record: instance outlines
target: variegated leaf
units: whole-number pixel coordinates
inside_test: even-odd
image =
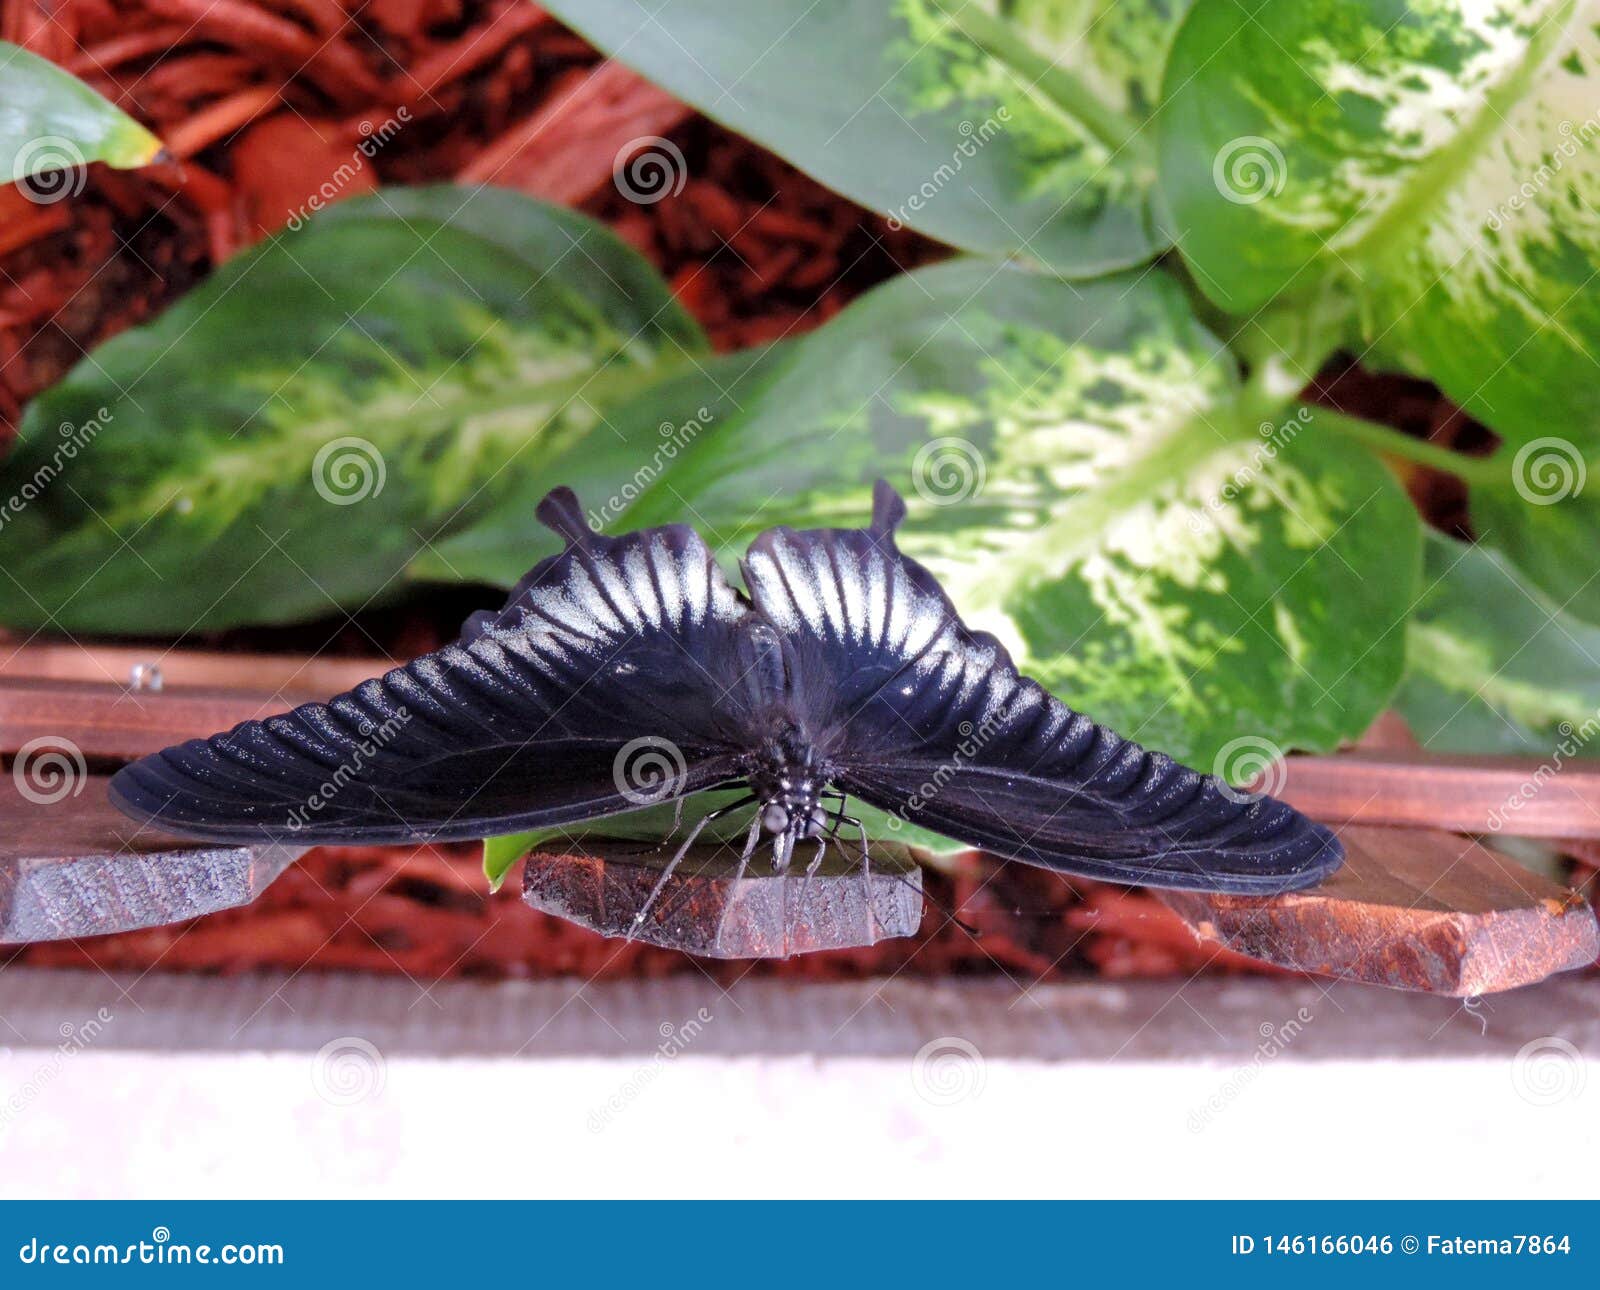
[[[831,187],[905,224],[966,250],[1030,256],[1067,275],[1086,275],[1143,261],[1167,244],[1148,203],[1155,172],[1153,143],[1141,128],[1156,99],[1165,49],[1188,0],[780,0],[735,4],[706,0],[555,0],[548,8],[607,52],[731,128],[771,148]],[[619,153],[618,187],[647,201],[682,178],[664,141],[646,140],[656,171],[633,172]]]
[[[1600,538],[1600,445],[1592,446],[1589,460],[1572,438],[1549,434],[1502,454],[1511,477],[1509,485],[1499,478],[1472,488],[1471,511],[1477,537],[1502,552],[1564,612],[1600,626],[1600,562],[1594,557]]]
[[[1565,747],[1565,756],[1600,756],[1600,628],[1577,620],[1527,582],[1521,571],[1492,546],[1468,546],[1431,533],[1427,545],[1423,593],[1408,629],[1408,672],[1395,702],[1419,738],[1431,748],[1478,753],[1501,751],[1541,755]]]
[[[1342,290],[1350,302],[1349,338],[1379,359],[1430,376],[1469,411],[1518,444],[1555,431],[1600,446],[1600,294],[1592,286],[1600,261],[1600,7],[1596,0],[1197,0],[1173,45],[1160,121],[1162,183],[1179,244],[1203,290],[1230,312],[1252,311],[1273,297]]]
[[[233,260],[157,320],[106,343],[30,407],[16,448],[0,469],[0,623],[29,629],[176,634],[246,623],[284,622],[361,607],[395,594],[417,553],[489,512],[508,494],[527,498],[553,483],[541,468],[588,435],[611,409],[706,353],[705,338],[648,264],[593,220],[500,189],[394,189],[343,204]]]
[[[514,585],[538,560],[560,548],[557,538],[535,519],[535,508],[546,491],[557,482],[572,488],[584,503],[593,528],[606,529],[703,436],[718,434],[724,424],[735,418],[787,356],[792,346],[783,343],[714,357],[698,357],[631,398],[605,410],[589,433],[542,459],[538,472],[520,471],[498,492],[494,504],[419,551],[406,570],[407,577],[423,581]]]
[[[1391,693],[1403,667],[1403,625],[1418,572],[1418,522],[1390,475],[1360,449],[1320,434],[1313,419],[1241,385],[1234,360],[1194,318],[1181,291],[1161,273],[1076,284],[969,260],[925,270],[879,288],[808,339],[738,421],[696,447],[622,518],[624,528],[691,515],[731,560],[762,527],[862,524],[872,477],[883,472],[904,488],[912,513],[901,545],[936,571],[970,623],[997,632],[1031,671],[1069,701],[1131,736],[1209,767],[1229,744],[1246,737],[1281,747],[1328,748],[1361,732]]]

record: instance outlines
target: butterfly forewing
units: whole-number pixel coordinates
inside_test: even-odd
[[[588,532],[574,498],[557,490],[540,513],[569,543],[525,578],[499,613],[474,615],[461,640],[332,699],[165,750],[124,769],[113,778],[112,799],[128,813],[176,833],[229,841],[358,842],[465,839],[603,816],[698,790],[729,777],[748,716],[743,690],[724,685],[750,612],[691,528],[671,526],[608,539]]]

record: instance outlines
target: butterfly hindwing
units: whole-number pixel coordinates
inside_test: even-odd
[[[125,812],[172,832],[227,841],[321,843],[467,839],[602,816],[703,789],[730,775],[744,718],[739,689],[726,692],[715,674],[729,671],[750,611],[691,528],[674,525],[613,538],[591,534],[571,493],[558,489],[540,506],[540,516],[567,539],[566,549],[535,567],[498,613],[473,615],[459,641],[322,702],[167,749],[121,770],[112,780],[112,798]]]
[[[1241,795],[1222,782],[1134,744],[1068,707],[1018,671],[1003,646],[990,635],[968,630],[931,573],[896,550],[893,534],[905,507],[887,484],[879,483],[871,527],[857,530],[771,530],[755,539],[743,564],[755,609],[781,632],[794,665],[793,692],[843,791],[916,824],[1011,858],[1093,877],[1158,886],[1239,892],[1276,892],[1316,882],[1339,863],[1342,851],[1331,833],[1276,799]]]

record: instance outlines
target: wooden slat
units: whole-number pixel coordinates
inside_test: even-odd
[[[0,636],[0,679],[26,678],[79,681],[126,687],[136,666],[158,666],[165,688],[245,689],[260,692],[280,692],[305,698],[327,698],[394,667],[395,661],[381,658],[336,658],[123,646],[85,646],[55,643],[16,644]]]
[[[128,760],[146,755],[176,742],[228,729],[240,721],[272,715],[303,700],[305,696],[290,698],[279,694],[213,689],[164,690],[157,694],[83,682],[0,679],[0,755],[14,755],[23,745],[40,738],[68,742],[87,758]]]
[[[1434,830],[1350,827],[1340,831],[1348,853],[1345,866],[1317,889],[1270,898],[1167,892],[1157,893],[1199,934],[1243,954],[1293,969],[1398,988],[1466,997],[1509,990],[1594,962],[1600,951],[1600,929],[1593,910],[1579,893],[1563,888],[1474,841]]]
[[[1357,750],[1330,756],[1289,757],[1284,763],[1285,781],[1276,793],[1311,817],[1333,823],[1381,824],[1546,838],[1600,838],[1600,760],[1567,759],[1560,767],[1526,758],[1453,755],[1423,752]]]

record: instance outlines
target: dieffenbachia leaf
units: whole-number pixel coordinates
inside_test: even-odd
[[[45,59],[11,43],[0,41],[0,167],[0,179],[19,182],[100,161],[117,168],[136,168],[150,163],[161,150],[160,140],[74,76]],[[41,180],[27,190],[40,201],[50,201],[69,192],[58,182]]]
[[[592,526],[604,530],[703,436],[718,433],[786,357],[792,346],[781,343],[698,360],[653,384],[633,398],[606,412],[586,437],[548,457],[537,474],[518,474],[519,486],[506,489],[494,506],[419,552],[405,572],[413,579],[442,582],[467,581],[513,586],[539,559],[559,549],[559,540],[535,519],[535,507],[553,482],[572,487],[586,507]]]
[[[710,812],[736,801],[745,793],[735,790],[699,794],[684,801],[681,816],[672,804],[661,804],[582,824],[493,837],[483,843],[483,867],[492,888],[498,887],[512,866],[537,846],[552,841],[607,838],[651,843],[662,847],[662,859],[668,857],[684,837]],[[852,799],[847,814],[861,822],[870,840],[891,842],[912,847],[934,862],[972,850],[969,845],[935,834]],[[697,838],[702,843],[743,844],[751,824],[751,811],[740,809],[707,824]],[[845,826],[840,832],[845,841],[856,842],[860,834],[854,826]]]
[[[418,552],[490,512],[507,494],[530,498],[557,481],[543,471],[649,383],[703,359],[708,343],[648,263],[586,217],[497,189],[394,189],[341,204],[240,256],[157,320],[105,343],[30,408],[14,451],[0,470],[0,621],[15,627],[160,634],[294,620],[367,605],[394,594]]]
[[[1243,314],[1274,297],[1343,289],[1350,302],[1349,342],[1370,347],[1380,359],[1427,376],[1503,436],[1521,444],[1552,432],[1575,438],[1591,453],[1600,443],[1600,371],[1592,341],[1600,331],[1600,296],[1591,283],[1600,266],[1600,120],[1600,4],[1592,0],[1411,0],[1197,0],[1173,43],[1159,125],[1162,185],[1177,241],[1202,288],[1223,308]]]
[[[1482,542],[1504,553],[1527,578],[1549,596],[1564,613],[1600,626],[1600,564],[1596,558],[1596,535],[1600,533],[1600,443],[1591,447],[1592,460],[1586,460],[1575,442],[1556,434],[1535,440],[1497,458],[1510,466],[1510,485],[1499,479],[1472,488],[1471,510],[1475,531]]]
[[[912,511],[901,545],[933,568],[971,624],[997,632],[1025,667],[1065,699],[1127,734],[1209,769],[1231,742],[1248,737],[1287,747],[1326,749],[1360,733],[1389,697],[1403,669],[1403,629],[1420,562],[1417,518],[1400,488],[1373,458],[1241,381],[1233,357],[1196,321],[1182,292],[1165,274],[1127,275],[1079,284],[977,261],[954,261],[880,286],[807,338],[737,420],[695,446],[620,519],[625,528],[689,517],[733,559],[756,532],[773,524],[859,526],[869,512],[869,484],[880,472],[902,486]]]
[[[1568,748],[1564,756],[1600,756],[1600,627],[1576,620],[1533,586],[1503,554],[1483,545],[1469,546],[1431,533],[1427,545],[1422,595],[1408,629],[1408,673],[1395,702],[1417,736],[1429,747],[1450,751],[1548,754],[1554,748]]]
[[[932,237],[971,251],[1029,256],[1068,276],[1089,275],[1142,262],[1168,244],[1148,203],[1155,173],[1154,142],[1141,128],[1155,102],[1166,47],[1188,0],[774,0],[732,4],[719,0],[553,0],[550,10],[605,51],[715,119],[770,148],[834,189]],[[632,157],[619,153],[617,179],[624,193],[650,199],[682,179],[666,141]]]

